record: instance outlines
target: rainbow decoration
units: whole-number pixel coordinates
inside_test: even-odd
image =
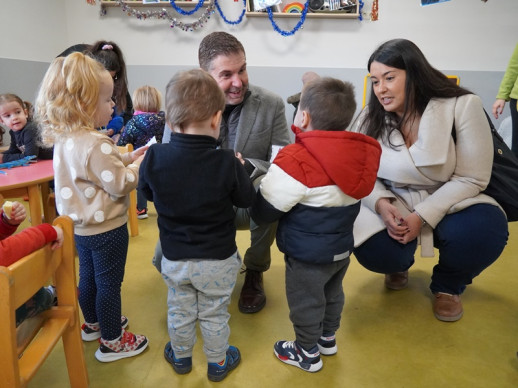
[[[304,9],[304,5],[298,2],[293,2],[288,4],[283,8],[282,12],[285,13],[302,13]]]

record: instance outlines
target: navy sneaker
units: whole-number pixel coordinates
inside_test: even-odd
[[[241,359],[240,352],[237,348],[233,346],[229,346],[224,360],[218,363],[208,363],[208,371],[207,373],[209,381],[218,382],[224,379],[231,370],[235,369],[240,362]]]
[[[294,341],[277,341],[274,346],[274,352],[278,359],[283,362],[300,368],[301,369],[310,372],[318,372],[322,367],[322,363],[318,346],[316,345],[308,351],[305,350]]]
[[[337,353],[337,348],[335,335],[333,334],[329,334],[331,335],[322,335],[319,339],[317,344],[320,352],[320,354],[328,356],[329,355],[333,355]]]
[[[172,348],[171,342],[168,342],[165,346],[164,352],[164,356],[167,361],[173,366],[174,371],[178,374],[186,374],[192,371],[192,357],[176,358],[174,352]]]

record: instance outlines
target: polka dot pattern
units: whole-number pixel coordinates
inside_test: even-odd
[[[113,173],[112,172],[108,170],[105,170],[101,172],[101,179],[104,181],[108,183],[113,181],[114,177]]]
[[[72,190],[68,187],[64,187],[60,189],[60,194],[63,199],[70,199],[72,196]]]
[[[85,321],[91,323],[98,322],[101,329],[101,335],[104,340],[112,340],[118,338],[121,334],[121,301],[120,290],[123,279],[129,239],[127,225],[122,226],[107,232],[90,236],[74,236],[79,259],[79,302]]]
[[[94,197],[96,193],[96,191],[94,187],[87,187],[84,192],[85,197],[90,199]]]

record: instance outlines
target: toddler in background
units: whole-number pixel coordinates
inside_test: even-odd
[[[354,245],[353,234],[353,225],[360,209],[360,199],[371,192],[375,184],[381,150],[377,141],[370,137],[346,131],[356,109],[353,85],[336,79],[314,77],[303,86],[298,108],[292,128],[296,136],[295,143],[286,146],[279,152],[261,183],[251,215],[256,222],[267,224],[279,219],[276,239],[279,250],[284,253],[286,266],[286,291],[291,320],[295,331],[296,341],[277,341],[274,346],[274,353],[281,361],[309,372],[316,372],[322,368],[320,354],[331,355],[337,352],[335,333],[339,327],[344,303],[342,282],[348,267]]]
[[[161,93],[155,88],[147,85],[137,88],[134,92],[132,97],[135,110],[133,116],[127,123],[117,143],[120,147],[130,143],[136,149],[146,145],[154,136],[157,143],[161,143],[163,135],[165,123],[165,115],[164,111],[160,111],[161,107]],[[148,218],[147,211],[147,202],[146,198],[140,190],[137,190],[137,217],[140,219]]]
[[[32,103],[24,101],[16,95],[8,93],[9,94],[0,94],[0,122],[8,128],[11,140],[9,148],[0,155],[0,163],[10,162],[24,158],[28,156],[35,156],[40,159],[52,159],[53,155],[52,148],[47,148],[43,147],[39,139],[38,129],[36,123],[32,121]]]
[[[47,224],[42,224],[27,228],[18,233],[13,235],[17,228],[26,218],[26,208],[20,203],[15,201],[10,204],[8,213],[4,209],[4,205],[0,210],[0,266],[9,266],[22,258],[46,245],[48,243],[52,243],[52,249],[58,249],[63,243],[64,236],[61,228]],[[16,326],[20,325],[24,320],[32,317],[49,308],[55,304],[56,298],[56,292],[54,286],[42,287],[31,299],[30,299],[16,310]],[[4,201],[0,198],[0,204]]]
[[[161,273],[168,287],[168,328],[170,340],[165,346],[164,355],[178,375],[191,372],[193,347],[196,341],[196,321],[199,321],[204,344],[203,348],[208,362],[208,380],[221,381],[240,363],[240,353],[237,348],[228,344],[230,332],[228,307],[241,262],[235,241],[236,232],[234,207],[246,208],[251,206],[255,192],[245,168],[231,150],[217,149],[222,113],[225,106],[225,97],[215,80],[205,71],[197,69],[176,74],[166,87],[166,114],[167,122],[173,132],[169,143],[151,145],[141,166],[139,187],[154,204],[158,214],[158,223],[163,254],[161,265]]]
[[[79,259],[79,303],[86,321],[82,326],[82,338],[88,341],[99,339],[100,345],[94,356],[101,362],[109,362],[139,354],[149,345],[146,336],[132,334],[124,329],[128,322],[127,318],[121,315],[121,285],[123,280],[128,246],[127,213],[128,195],[137,186],[139,166],[146,147],[121,155],[112,140],[94,129],[107,124],[111,117],[114,104],[112,99],[113,79],[100,63],[81,53],[73,53],[66,57],[58,57],[51,64],[43,80],[36,102],[38,119],[41,124],[42,141],[54,145],[54,162],[56,203],[59,214],[67,215],[74,220],[74,237]]]

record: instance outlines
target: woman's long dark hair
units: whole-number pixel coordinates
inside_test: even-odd
[[[123,112],[127,109],[127,101],[128,85],[125,61],[121,50],[118,45],[113,42],[107,41],[97,41],[85,52],[104,65],[107,70],[115,72],[114,81],[114,89],[113,96],[118,113]]]
[[[393,146],[388,140],[390,133],[385,133],[385,118],[388,114],[392,120],[397,123],[397,129],[401,128],[403,124],[417,117],[422,115],[431,98],[448,98],[471,94],[471,92],[457,85],[430,64],[421,51],[413,42],[405,39],[394,39],[384,43],[375,50],[368,61],[368,70],[370,71],[372,62],[376,61],[385,65],[406,71],[405,98],[404,112],[401,118],[391,112],[386,112],[371,88],[371,92],[368,104],[368,111],[360,131],[376,139],[380,139]]]

